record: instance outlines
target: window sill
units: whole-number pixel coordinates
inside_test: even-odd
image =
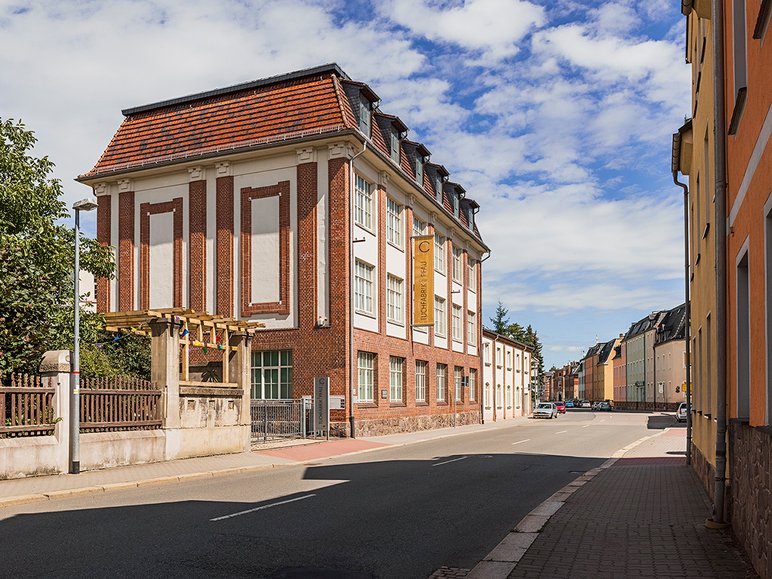
[[[389,406],[393,408],[396,407],[406,407],[406,403],[402,401],[390,401]]]
[[[365,232],[371,234],[369,235],[375,236],[375,232],[374,229],[363,224],[355,221],[355,226],[359,228]]]
[[[394,325],[399,325],[397,326],[403,327],[405,326],[404,321],[400,321],[393,319],[391,319],[387,317],[387,322]]]
[[[416,406],[421,406],[426,407],[424,406],[429,406],[428,402],[416,400]]]
[[[375,314],[373,313],[358,309],[355,309],[355,313],[372,319],[377,319]]]
[[[437,406],[448,406],[448,402],[444,401],[439,401],[439,399],[436,403]]]
[[[365,401],[363,402],[357,402],[356,405],[359,408],[376,408],[379,406],[373,401]]]
[[[702,234],[702,239],[706,239],[710,230],[710,222],[707,222],[705,226],[704,230]]]
[[[735,100],[735,103],[731,119],[729,124],[728,133],[730,135],[735,135],[738,129],[743,113],[747,95],[747,87],[743,87],[738,90]]]
[[[392,241],[387,240],[387,244],[391,246],[397,250],[404,253],[404,245],[401,245],[396,243]]]

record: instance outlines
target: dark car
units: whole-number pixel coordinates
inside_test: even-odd
[[[554,403],[559,414],[565,414],[566,412],[566,403],[563,401],[558,401]]]
[[[602,411],[612,411],[613,407],[610,401],[606,400],[608,401],[603,401],[598,403],[598,405],[597,410]]]

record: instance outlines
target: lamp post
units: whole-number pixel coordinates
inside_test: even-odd
[[[72,361],[70,404],[70,474],[76,474],[80,473],[79,448],[80,414],[80,398],[79,391],[80,381],[79,377],[80,365],[79,339],[80,323],[80,289],[79,285],[80,267],[80,246],[79,242],[80,232],[80,211],[91,211],[97,208],[97,202],[92,199],[84,199],[73,203],[75,222],[74,261],[74,343]]]

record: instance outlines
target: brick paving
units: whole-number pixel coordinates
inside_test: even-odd
[[[622,458],[568,498],[565,505],[554,515],[510,574],[510,578],[544,577],[643,578],[695,577],[728,579],[757,577],[733,545],[727,531],[707,530],[703,522],[710,513],[707,499],[694,473],[682,457],[657,457],[653,458]]]

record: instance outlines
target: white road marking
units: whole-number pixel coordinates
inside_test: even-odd
[[[568,432],[569,431],[567,431],[563,430],[565,431],[561,431],[554,433],[556,434],[560,434]]]
[[[432,467],[443,465],[462,460],[463,460],[469,457],[467,456],[464,456],[457,458],[437,463],[433,464]]]
[[[512,444],[512,445],[516,445],[524,443],[529,441],[532,439],[526,439],[513,443]]]
[[[215,522],[247,514],[277,506],[302,500],[316,496],[315,493],[303,496],[265,505],[251,509],[211,519],[210,522]]]
[[[591,424],[587,424],[583,426],[582,427],[582,428],[586,428],[590,426],[591,426]]]

